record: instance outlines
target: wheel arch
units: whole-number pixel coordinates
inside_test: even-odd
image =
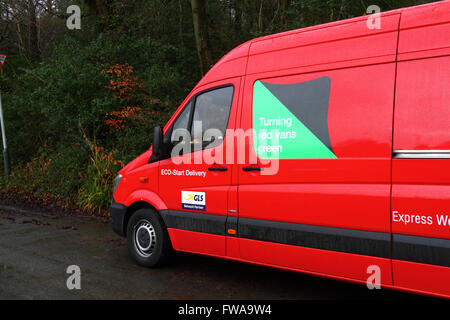
[[[130,194],[124,202],[127,207],[125,215],[123,219],[123,234],[126,236],[128,224],[130,218],[134,212],[140,209],[145,208],[149,208],[154,210],[158,215],[162,223],[164,222],[160,214],[160,210],[168,209],[167,207],[160,197],[156,193],[149,190],[142,189],[140,190],[136,190]]]

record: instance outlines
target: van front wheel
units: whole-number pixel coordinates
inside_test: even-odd
[[[154,267],[162,265],[167,261],[171,251],[171,246],[169,237],[167,231],[163,226],[161,219],[155,211],[151,209],[146,208],[137,210],[131,217],[127,227],[127,242],[130,253],[134,260],[140,265],[148,267]]]

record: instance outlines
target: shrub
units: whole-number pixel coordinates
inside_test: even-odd
[[[86,174],[83,178],[83,184],[82,184],[78,194],[78,204],[83,208],[97,215],[107,215],[106,211],[111,203],[112,197],[112,184],[117,172],[124,164],[123,162],[114,158],[114,152],[112,151],[108,153],[101,147],[97,145],[96,141],[92,142],[86,139],[90,150],[90,160]]]
[[[115,38],[100,34],[87,43],[66,35],[46,54],[43,62],[33,64],[18,61],[19,66],[8,74],[9,79],[0,77],[7,135],[12,165],[12,176],[8,179],[1,179],[0,184],[4,190],[55,201],[79,205],[97,214],[103,214],[111,200],[112,181],[117,171],[123,163],[116,159],[128,162],[149,148],[154,126],[164,124],[175,108],[184,97],[189,84],[184,83],[181,73],[190,74],[179,61],[180,51],[174,46],[147,38],[136,39],[125,34]],[[80,127],[85,131],[85,140],[80,133]],[[90,138],[94,143],[85,143]]]
[[[15,193],[23,198],[37,198],[41,199],[45,202],[54,202],[63,207],[74,206],[77,201],[77,191],[80,187],[80,172],[85,171],[86,165],[81,160],[86,153],[80,148],[68,149],[64,152],[49,154],[42,153],[39,157],[35,157],[29,161],[14,167],[9,178],[1,176],[0,181],[0,186],[3,192]]]

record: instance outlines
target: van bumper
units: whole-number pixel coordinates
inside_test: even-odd
[[[122,204],[118,203],[116,203],[113,199],[111,206],[110,205],[111,225],[112,229],[119,235],[123,237],[125,236],[124,227],[124,220],[126,212],[128,207]]]

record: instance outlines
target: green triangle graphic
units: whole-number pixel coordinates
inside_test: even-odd
[[[253,138],[255,151],[258,156],[265,159],[336,159],[337,157],[286,107],[259,81],[256,81],[254,85],[253,100]]]

